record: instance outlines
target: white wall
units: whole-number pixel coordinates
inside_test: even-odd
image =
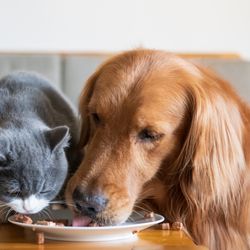
[[[0,51],[82,51],[117,51],[141,46],[181,52],[236,52],[250,59],[250,0],[0,0]]]

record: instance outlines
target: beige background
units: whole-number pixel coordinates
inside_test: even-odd
[[[0,0],[0,51],[24,51],[110,51],[116,51],[134,48],[140,46],[163,49],[180,52],[236,52],[247,58],[250,58],[250,0]]]

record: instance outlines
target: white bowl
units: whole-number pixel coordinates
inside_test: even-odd
[[[135,214],[135,213],[130,216],[131,222],[126,222],[122,224],[114,226],[88,227],[56,226],[51,226],[21,223],[14,220],[14,216],[9,217],[9,222],[22,227],[30,229],[37,232],[44,232],[45,238],[49,239],[65,241],[100,241],[119,240],[123,239],[134,238],[137,232],[159,223],[161,223],[164,219],[162,215],[154,214],[154,218],[145,218],[141,215]],[[56,217],[62,219],[70,219],[71,215],[67,210],[62,211],[55,211],[52,213],[57,213],[57,216],[51,218]],[[42,219],[47,219],[43,217]],[[30,217],[32,218],[32,214]]]

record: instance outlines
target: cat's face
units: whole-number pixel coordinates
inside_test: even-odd
[[[68,139],[68,128],[63,126],[45,132],[37,131],[23,131],[12,130],[8,129],[7,131],[0,129],[0,201],[10,207],[17,212],[27,214],[37,213],[38,212],[48,205],[49,201],[55,198],[62,186],[66,177],[68,166],[64,151],[64,147],[67,145]]]

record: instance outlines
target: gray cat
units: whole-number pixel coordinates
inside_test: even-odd
[[[17,72],[0,79],[0,222],[6,217],[6,211],[10,208],[20,213],[29,214],[37,213],[47,206],[51,200],[57,196],[65,181],[68,171],[67,152],[69,163],[72,165],[75,159],[74,148],[77,143],[78,133],[78,120],[73,108],[63,95],[53,88],[49,82],[40,76],[36,74],[25,72]]]

